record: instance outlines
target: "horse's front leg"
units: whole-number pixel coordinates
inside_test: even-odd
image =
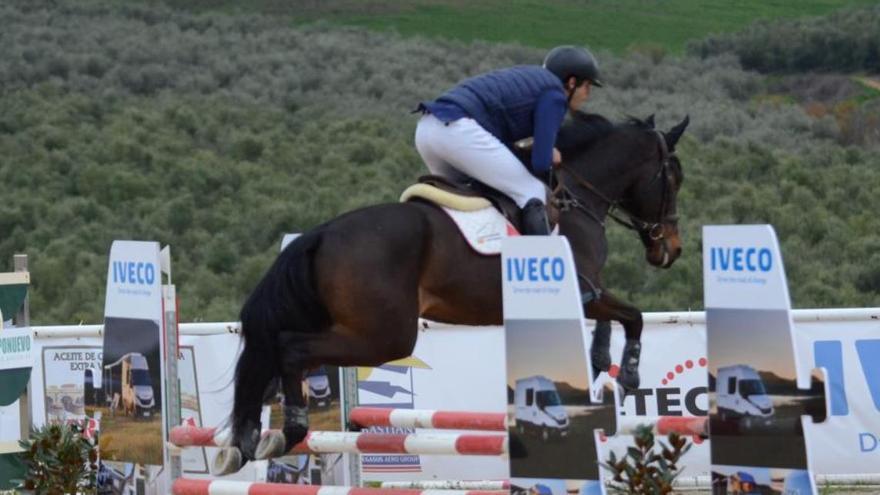
[[[619,321],[624,328],[626,340],[620,363],[620,371],[617,377],[618,382],[626,391],[634,391],[639,387],[640,379],[638,368],[640,360],[641,348],[640,338],[643,326],[642,314],[638,309],[618,299],[606,290],[598,300],[590,301],[587,305],[587,316],[597,320],[596,334],[594,338],[594,346],[602,343],[595,344],[595,338],[600,336],[600,330],[610,336],[610,325],[607,320]]]
[[[590,355],[594,381],[602,371],[609,371],[612,361],[610,351],[611,329],[611,323],[607,320],[597,320],[592,335],[592,340],[590,348]]]

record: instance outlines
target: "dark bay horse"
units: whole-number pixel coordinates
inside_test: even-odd
[[[285,399],[283,437],[272,452],[287,451],[308,433],[307,406],[301,387],[304,371],[321,365],[375,366],[411,355],[417,338],[419,318],[465,325],[502,325],[501,269],[498,257],[478,255],[469,247],[445,212],[425,201],[371,206],[342,215],[300,236],[281,253],[242,307],[240,318],[244,346],[236,368],[231,446],[224,455],[238,456],[227,462],[225,470],[237,470],[243,461],[254,459],[260,439],[260,410],[266,396],[280,387]],[[597,295],[584,304],[587,316],[599,320],[618,320],[624,327],[627,340],[618,381],[628,390],[638,387],[639,340],[642,328],[641,312],[603,289],[600,272],[608,254],[604,223],[612,207],[620,220],[638,232],[650,264],[667,269],[681,253],[676,214],[676,196],[684,175],[674,149],[688,123],[686,119],[667,132],[655,131],[652,118],[615,125],[597,115],[577,114],[560,132],[557,144],[565,161],[557,172],[558,185],[552,202],[558,209],[559,232],[569,238],[584,295]],[[594,356],[609,352],[602,345],[594,346]]]

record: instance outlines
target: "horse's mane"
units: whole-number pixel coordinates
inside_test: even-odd
[[[634,117],[630,117],[622,123],[614,124],[602,115],[575,111],[571,119],[567,120],[560,130],[557,137],[556,146],[562,154],[580,151],[588,148],[616,130],[623,128],[652,129],[651,125],[645,121]]]

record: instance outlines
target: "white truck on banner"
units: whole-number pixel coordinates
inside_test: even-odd
[[[103,375],[104,395],[111,409],[121,409],[127,416],[148,418],[153,414],[156,404],[154,387],[150,375],[149,366],[145,357],[141,353],[133,352],[125,355],[115,362],[105,366]]]
[[[567,436],[570,421],[567,413],[561,402],[557,389],[554,383],[546,377],[539,375],[516,380],[515,401],[515,427],[520,434],[531,433],[537,433],[545,441],[555,438]]]

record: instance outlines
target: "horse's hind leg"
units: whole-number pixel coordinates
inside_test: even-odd
[[[318,333],[300,333],[286,332],[279,335],[279,345],[282,350],[282,385],[284,396],[284,422],[281,436],[273,432],[263,437],[257,450],[257,458],[277,457],[290,451],[294,445],[302,440],[308,432],[308,404],[302,388],[304,371],[322,365],[349,366],[378,366],[392,360],[406,357],[411,354],[417,337],[417,317],[397,321],[393,317],[387,321],[389,328],[395,328],[399,325],[411,326],[396,332],[384,331],[381,339],[376,332],[367,332],[371,337],[361,337],[353,329],[340,325],[333,325],[329,331]]]
[[[588,303],[587,316],[601,321],[614,320],[619,321],[624,328],[626,340],[621,359],[620,371],[617,378],[618,383],[627,391],[632,391],[638,388],[640,381],[638,369],[640,360],[641,346],[640,340],[643,324],[641,312],[636,308],[618,299],[606,290],[600,299]]]
[[[256,459],[264,459],[282,456],[291,450],[293,446],[304,438],[308,432],[309,427],[307,402],[302,389],[302,383],[304,374],[301,368],[284,366],[281,381],[281,386],[283,393],[283,426],[280,434],[274,431],[268,432],[261,438],[256,450]],[[298,352],[291,348],[287,348],[285,354]]]

